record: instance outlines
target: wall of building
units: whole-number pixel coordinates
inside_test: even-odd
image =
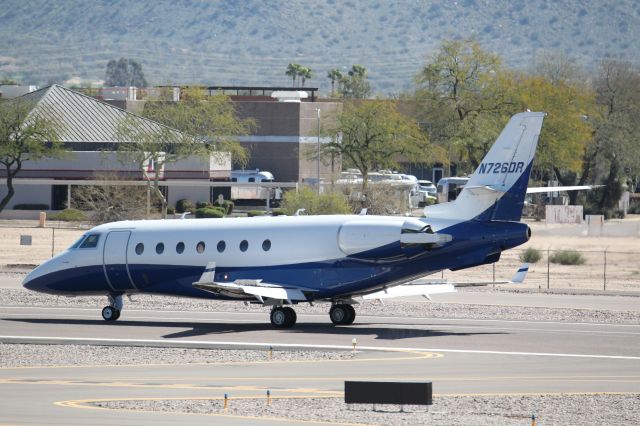
[[[45,204],[50,207],[51,205],[51,185],[26,185],[14,184],[15,194],[5,208],[6,209],[13,209],[16,204]],[[6,184],[0,184],[0,199],[6,196],[8,190]]]

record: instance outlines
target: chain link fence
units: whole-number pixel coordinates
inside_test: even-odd
[[[555,256],[568,250],[560,250],[548,249],[540,251],[541,259],[535,263],[531,263],[525,282],[514,286],[526,288],[547,289],[565,289],[619,291],[640,291],[640,252],[621,252],[613,250],[570,250],[578,253],[585,262],[581,264],[565,265],[553,262]],[[499,262],[456,272],[445,271],[442,275],[445,279],[457,282],[482,282],[509,281],[523,262],[521,257],[525,250],[513,249],[503,253]]]
[[[550,261],[560,250],[548,249],[539,251],[542,257],[538,262],[530,264],[530,270],[523,284],[516,285],[520,287],[542,289],[573,289],[619,291],[640,291],[640,252],[622,252],[613,250],[577,250],[584,260],[582,265],[563,265]],[[0,227],[0,269],[16,267],[29,268],[39,264],[64,250],[76,241],[88,229],[57,226],[43,228],[33,227],[14,227]],[[445,271],[440,275],[445,279],[457,282],[489,282],[510,280],[523,262],[520,258],[524,250],[513,249],[503,253],[499,263],[481,266],[456,272]],[[23,235],[31,237],[31,245],[21,245],[21,239]]]

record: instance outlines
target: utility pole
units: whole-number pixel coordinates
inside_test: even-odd
[[[320,155],[321,151],[320,138],[320,123],[321,113],[319,108],[317,108],[317,163],[317,187],[318,195],[320,195]]]

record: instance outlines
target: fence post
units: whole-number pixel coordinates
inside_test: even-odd
[[[550,250],[548,247],[547,252],[547,289],[551,288],[550,287]]]
[[[606,291],[606,278],[607,260],[607,250],[605,247],[604,253],[604,257],[603,276],[603,291]]]
[[[55,241],[55,227],[52,227],[52,240],[51,253],[51,257],[55,256],[54,255]]]

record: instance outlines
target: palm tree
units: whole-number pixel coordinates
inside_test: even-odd
[[[299,74],[299,70],[300,66],[299,64],[291,63],[287,65],[287,68],[285,74],[286,75],[290,77],[292,77],[292,87],[295,87],[295,84],[296,78]]]
[[[306,80],[311,78],[312,76],[312,71],[310,68],[301,66],[299,70],[299,75],[301,78],[301,87],[304,87]]]
[[[366,69],[365,67],[361,65],[357,64],[353,65],[351,70],[348,72],[349,76],[364,78],[366,74]]]
[[[336,81],[340,81],[343,77],[343,75],[338,68],[335,68],[328,71],[327,76],[331,81],[331,97],[335,96],[334,95],[335,83]]]

